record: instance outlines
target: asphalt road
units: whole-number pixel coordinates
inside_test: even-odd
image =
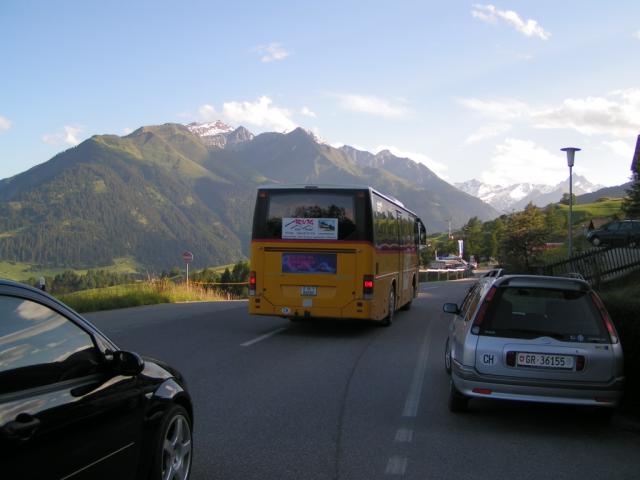
[[[382,328],[363,323],[316,322],[292,323],[284,319],[248,316],[246,302],[226,302],[152,306],[86,315],[122,348],[162,359],[180,369],[187,378],[195,406],[194,460],[192,479],[468,479],[588,479],[640,479],[640,436],[617,419],[606,425],[587,409],[473,400],[470,413],[454,415],[447,410],[448,380],[442,362],[448,317],[440,311],[443,301],[460,301],[469,283],[463,281],[425,284],[411,311],[399,312],[391,328]]]

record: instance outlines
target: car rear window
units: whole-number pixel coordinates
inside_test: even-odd
[[[480,334],[504,337],[529,339],[547,336],[564,341],[600,343],[609,343],[607,332],[600,314],[587,292],[540,288],[504,287],[499,289],[491,302],[485,318],[481,326]]]

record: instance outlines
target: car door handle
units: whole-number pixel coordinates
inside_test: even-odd
[[[22,413],[17,416],[15,420],[8,422],[0,428],[1,435],[7,439],[20,440],[27,440],[33,435],[42,422],[39,419],[29,414]]]

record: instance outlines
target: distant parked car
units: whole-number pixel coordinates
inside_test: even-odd
[[[156,360],[144,359],[134,353],[120,350],[94,327],[69,308],[44,292],[18,283],[0,280],[0,468],[2,479],[161,479],[186,480],[190,473],[192,454],[192,404],[182,376],[174,369]]]
[[[600,299],[585,281],[575,278],[516,275],[507,275],[490,282],[478,282],[467,294],[461,306],[453,303],[444,303],[443,310],[454,315],[450,325],[445,347],[445,369],[451,374],[449,408],[455,412],[465,410],[470,398],[484,398],[596,406],[606,413],[618,404],[623,389],[623,352],[614,326]]]
[[[611,222],[603,226],[599,229],[589,231],[586,236],[587,240],[595,246],[607,245],[616,246],[627,246],[634,247],[640,245],[640,220],[624,220]]]

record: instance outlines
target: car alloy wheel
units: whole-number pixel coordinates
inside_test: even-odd
[[[592,244],[597,247],[598,246],[601,244],[601,240],[596,236],[597,237],[593,237],[591,241]]]
[[[447,338],[445,346],[445,369],[448,374],[452,373],[451,372],[451,361],[452,363],[451,356],[450,342],[449,338]]]
[[[182,406],[174,404],[164,416],[161,432],[159,454],[153,466],[155,471],[159,467],[159,475],[154,473],[151,478],[165,480],[186,480],[189,478],[192,459],[192,438],[191,425],[188,414]]]

